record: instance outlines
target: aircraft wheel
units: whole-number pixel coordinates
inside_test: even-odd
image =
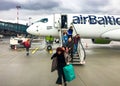
[[[15,45],[11,45],[11,49],[15,49]]]
[[[52,46],[50,45],[47,46],[47,51],[48,51],[52,50]]]

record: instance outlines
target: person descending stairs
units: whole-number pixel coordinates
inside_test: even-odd
[[[86,54],[83,46],[81,42],[80,35],[76,33],[78,32],[76,30],[74,26],[75,25],[71,25],[69,29],[65,28],[60,28],[59,33],[60,34],[61,46],[63,46],[67,48],[68,48],[70,56],[71,56],[71,63],[74,64],[85,64],[85,60]],[[73,36],[73,33],[75,33],[75,36]]]

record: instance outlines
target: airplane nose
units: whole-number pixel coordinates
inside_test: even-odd
[[[29,27],[26,29],[27,33],[30,33],[30,28]]]
[[[26,29],[27,33],[31,34],[31,31],[32,33],[31,27],[29,27]]]
[[[32,25],[30,26],[26,29],[27,33],[34,35],[38,35],[39,33],[39,31],[37,27],[36,29],[36,25]]]

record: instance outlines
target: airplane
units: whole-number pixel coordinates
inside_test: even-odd
[[[43,36],[49,36],[47,35],[52,36],[59,37],[59,29],[66,29],[70,27],[68,26],[74,25],[74,29],[75,28],[77,33],[79,34],[81,38],[87,38],[91,39],[93,43],[98,44],[108,44],[112,41],[120,41],[120,16],[116,15],[103,15],[87,14],[68,14],[62,13],[64,14],[55,14],[49,15],[45,17],[41,18],[42,19],[36,22],[32,25],[27,28],[27,32],[34,35]]]

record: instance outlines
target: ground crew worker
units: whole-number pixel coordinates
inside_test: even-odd
[[[31,43],[29,38],[28,41],[27,39],[24,43],[23,41],[23,44],[26,49],[26,54],[28,57],[29,53],[29,48],[31,47]]]
[[[47,44],[53,44],[54,38],[53,36],[46,36],[45,39]]]

